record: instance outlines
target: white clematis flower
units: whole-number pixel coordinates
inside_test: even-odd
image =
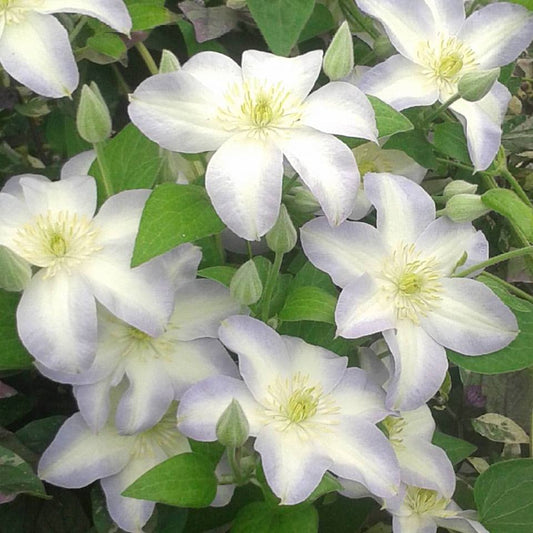
[[[43,454],[38,466],[38,474],[41,479],[58,486],[68,488],[81,488],[99,479],[106,497],[107,507],[112,519],[125,531],[139,533],[150,517],[155,507],[155,502],[124,497],[120,494],[138,478],[153,467],[173,456],[191,451],[188,441],[177,429],[175,422],[175,410],[167,414],[152,428],[136,435],[126,436],[119,434],[114,426],[108,424],[96,434],[88,427],[80,413],[76,413],[63,424],[53,441]]]
[[[156,75],[144,81],[131,96],[130,117],[143,133],[166,149],[186,153],[217,150],[207,165],[206,188],[216,211],[229,228],[243,238],[256,241],[273,226],[277,218],[281,199],[284,156],[317,198],[331,224],[339,224],[350,214],[359,184],[359,175],[353,155],[349,149],[331,133],[376,140],[377,134],[373,109],[360,90],[347,82],[331,82],[309,95],[321,69],[322,51],[314,51],[295,58],[284,58],[257,51],[245,51],[242,57],[242,69],[231,59],[219,53],[203,52],[193,57],[177,72]]]
[[[421,105],[430,105],[437,101],[445,102],[457,92],[458,81],[464,74],[503,66],[514,60],[533,38],[533,14],[523,6],[507,3],[492,4],[475,12],[465,20],[464,0],[356,0],[357,5],[366,13],[378,19],[383,25],[392,43],[400,53],[393,56],[364,74],[357,84],[365,93],[375,95],[398,110]],[[470,156],[476,170],[484,170],[489,166],[499,149],[501,137],[501,124],[511,96],[506,87],[497,81],[490,92],[478,102],[471,102],[461,99],[452,104],[450,108],[462,123],[466,134]]]
[[[77,374],[90,366],[94,358],[97,338],[96,299],[115,315],[149,335],[157,336],[162,332],[172,309],[173,301],[171,284],[161,266],[155,263],[148,263],[132,270],[129,265],[141,214],[150,190],[124,191],[108,199],[96,214],[96,182],[91,176],[70,176],[54,183],[39,175],[22,175],[10,179],[0,193],[0,242],[31,265],[39,268],[25,288],[17,310],[17,325],[20,338],[28,350],[40,363],[55,370]]]
[[[426,402],[440,387],[447,369],[446,347],[467,355],[479,355],[503,348],[516,337],[518,329],[515,317],[487,286],[472,279],[451,277],[463,260],[462,269],[488,259],[488,244],[484,236],[469,223],[456,224],[444,217],[435,220],[435,205],[430,196],[417,184],[400,176],[381,174],[378,180],[369,173],[365,179],[365,191],[377,210],[377,229],[365,223],[347,222],[332,229],[322,217],[303,225],[301,236],[304,252],[316,267],[328,273],[342,290],[336,309],[337,333],[345,338],[356,338],[382,331],[394,357],[394,375],[389,386],[387,405],[393,409],[412,410]]]
[[[178,411],[178,427],[186,435],[200,441],[216,441],[216,426],[218,420],[233,398],[239,402],[249,422],[251,436],[256,437],[254,447],[259,452],[268,484],[283,504],[294,504],[304,501],[316,487],[327,470],[344,477],[362,482],[374,493],[384,497],[394,496],[399,480],[398,464],[388,440],[374,424],[390,413],[384,408],[384,392],[369,380],[365,372],[357,368],[346,368],[347,360],[320,347],[310,345],[298,338],[281,336],[262,322],[245,316],[233,316],[224,321],[219,331],[220,338],[227,347],[238,354],[240,371],[244,381],[224,376],[209,378],[191,387],[182,397]]]
[[[116,318],[102,308],[98,309],[98,346],[94,363],[85,371],[76,375],[57,372],[38,364],[39,370],[46,376],[56,381],[72,384],[81,414],[94,432],[100,431],[109,416],[111,391],[125,380],[129,385],[120,399],[116,411],[115,425],[121,434],[131,434],[143,431],[154,425],[167,410],[173,400],[179,400],[189,386],[208,377],[219,374],[238,377],[238,372],[235,364],[223,346],[216,338],[219,325],[224,318],[241,312],[241,306],[231,298],[227,288],[216,282],[204,279],[195,279],[198,265],[201,259],[201,250],[189,244],[185,244],[157,259],[166,263],[172,270],[175,283],[175,308],[162,334],[158,336],[151,336]]]
[[[0,0],[0,64],[12,77],[35,92],[44,96],[55,98],[69,96],[79,84],[79,75],[69,40],[68,32],[51,13],[77,13],[97,18],[117,31],[127,34],[131,28],[131,20],[123,0]]]

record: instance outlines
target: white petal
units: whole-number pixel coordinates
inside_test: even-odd
[[[432,105],[438,98],[439,93],[437,84],[423,73],[422,67],[400,55],[395,55],[365,72],[357,84],[363,92],[377,97],[399,111],[403,109],[415,106]]]
[[[393,529],[394,533],[437,533],[437,525],[433,518],[433,517],[425,515],[415,513],[405,516],[401,516],[393,515]]]
[[[108,420],[110,409],[110,400],[109,395],[111,386],[109,377],[95,383],[86,385],[75,385],[72,389],[82,416],[85,422],[93,432],[98,433],[104,428]]]
[[[190,243],[184,243],[154,259],[161,264],[172,282],[175,288],[184,283],[186,284],[195,279],[199,265],[202,259],[202,253],[201,248]]]
[[[414,242],[424,230],[435,218],[435,205],[430,195],[423,190],[419,185],[404,177],[384,173],[380,174],[378,179],[370,173],[365,176],[365,192],[376,208],[377,214],[377,227],[386,243],[392,248],[405,244]]]
[[[52,369],[76,374],[89,367],[95,356],[97,334],[96,307],[93,295],[87,284],[81,277],[60,272],[46,280],[44,271],[40,271],[32,279],[24,291],[17,310],[17,324],[19,336],[27,349],[39,362]]]
[[[83,420],[80,414],[76,413],[63,424],[51,444],[44,453],[39,463],[38,474],[40,478],[56,485],[68,488],[78,488],[83,487],[100,478],[114,474],[122,470],[129,460],[133,442],[131,438],[119,436],[113,428],[105,428],[98,434],[93,434]]]
[[[418,184],[422,182],[428,170],[417,163],[403,152],[399,150],[391,149],[386,149],[381,151],[381,156],[388,164],[392,170],[392,173],[406,177]]]
[[[359,189],[353,208],[348,218],[349,220],[353,220],[357,221],[363,218],[370,212],[372,208],[372,204],[368,199],[365,193],[363,187]]]
[[[64,28],[53,16],[40,14],[35,12],[26,12],[24,22],[5,25],[0,38],[0,62],[5,70],[15,79],[35,92],[44,96],[59,98],[70,95],[78,85],[79,77],[77,67],[71,49],[68,34]]]
[[[331,464],[331,459],[327,457],[325,449],[320,447],[313,439],[301,439],[296,431],[278,431],[275,425],[266,425],[258,435],[254,447],[261,454],[263,468],[267,482],[272,490],[281,500],[281,505],[293,505],[304,501],[318,485],[324,474]]]
[[[433,41],[439,29],[435,24],[432,13],[427,4],[422,0],[381,0],[377,3],[373,0],[355,0],[359,8],[382,23],[392,43],[401,54],[412,60],[416,60],[419,43],[423,41]]]
[[[436,258],[439,267],[445,276],[451,275],[458,263],[466,253],[470,263],[475,264],[488,259],[488,243],[481,232],[477,232],[471,223],[455,223],[446,217],[440,217],[429,225],[416,241],[416,248],[426,256]]]
[[[149,138],[168,150],[191,153],[218,149],[232,134],[223,129],[217,118],[217,102],[220,97],[207,88],[188,72],[182,70],[175,72],[156,75],[144,80],[131,96],[128,112],[133,123]]]
[[[421,323],[425,330],[439,343],[451,349],[466,355],[479,355],[494,352],[507,346],[518,335],[518,326],[515,317],[508,307],[485,285],[477,281],[463,278],[441,279],[442,289],[439,304],[428,316],[421,318]]]
[[[403,419],[406,423],[402,430],[402,437],[410,439],[431,442],[436,426],[430,409],[427,405],[423,405],[416,409],[407,411],[402,411],[400,414]]]
[[[238,355],[240,372],[246,384],[258,402],[262,403],[263,398],[269,398],[269,386],[280,377],[284,378],[292,375],[292,364],[286,345],[277,332],[259,320],[246,316],[233,316],[223,321],[219,331],[219,338],[229,349]]]
[[[220,417],[233,399],[237,400],[245,413],[250,426],[250,435],[256,436],[262,425],[260,416],[262,408],[255,400],[243,381],[227,376],[214,376],[197,383],[187,390],[180,400],[178,408],[178,428],[185,436],[201,441],[217,441],[216,430],[216,425]]]
[[[533,16],[531,11],[521,6],[509,3],[497,3],[485,7],[474,12],[466,21],[458,37],[476,53],[476,57],[481,69],[488,69],[505,65],[514,60],[529,44],[533,36]]]
[[[460,99],[449,107],[456,114],[463,125],[467,139],[468,150],[476,171],[483,170],[489,166],[495,157],[500,146],[502,132],[501,126],[511,95],[508,89],[500,83],[496,82],[490,92],[483,98],[476,102],[470,102]]]
[[[43,13],[77,13],[97,18],[114,29],[127,35],[131,29],[131,20],[127,8],[122,0],[46,0],[41,7],[37,7],[36,11]]]
[[[6,246],[16,253],[19,248],[19,244],[17,244],[17,235],[20,228],[33,219],[33,215],[24,201],[24,199],[7,193],[0,193],[0,244]]]
[[[89,170],[96,158],[96,154],[94,150],[87,150],[76,155],[69,159],[61,168],[61,178],[62,180],[69,177],[74,176],[88,175]]]
[[[211,159],[208,165],[206,175],[206,189],[219,216],[230,229],[240,236],[248,240],[257,240],[273,226],[277,218],[281,201],[282,179],[283,170],[282,163],[282,153],[271,141],[240,134],[233,137],[224,143]]]
[[[458,32],[464,23],[465,19],[465,13],[464,0],[447,0],[443,2],[442,0],[424,0],[425,2],[431,10],[435,21],[435,27],[437,28],[443,33],[454,35]]]
[[[242,56],[242,72],[244,81],[260,80],[269,85],[279,84],[294,96],[303,100],[310,92],[320,72],[322,64],[322,51],[317,50],[292,58],[284,58],[269,53],[253,50],[246,50]]]
[[[438,344],[419,326],[407,320],[403,320],[397,324],[396,334],[393,330],[386,330],[383,334],[394,358],[394,374],[388,386],[387,406],[394,409],[407,410],[413,410],[425,403],[437,392],[444,380],[448,365],[444,348]]]
[[[373,140],[377,140],[378,131],[376,127],[374,111],[368,100],[358,88],[348,83],[339,81],[329,83],[311,94],[305,101],[301,123],[326,133],[338,134]]]
[[[339,287],[343,287],[364,273],[376,271],[380,269],[382,263],[388,252],[379,233],[374,227],[364,223],[352,222],[345,222],[339,226],[333,228],[327,223],[325,218],[321,217],[313,220],[305,224],[300,231],[300,235],[304,252],[313,264],[318,268],[328,273]]]
[[[452,531],[456,531],[460,533],[490,533],[483,525],[476,521],[466,517],[460,516],[454,516],[456,517],[444,518],[436,518],[435,521],[440,527],[447,528]]]
[[[368,274],[364,274],[345,286],[339,297],[335,313],[335,320],[338,327],[337,334],[345,338],[357,338],[389,329],[395,327],[396,318],[393,306],[385,297],[373,278]]]
[[[288,138],[278,137],[276,141],[291,165],[309,188],[320,204],[331,225],[338,225],[350,215],[360,182],[359,172],[353,154],[349,148],[334,136],[306,127],[293,130]]]
[[[358,353],[359,365],[371,378],[374,383],[382,387],[385,385],[389,378],[390,374],[389,369],[383,359],[382,360],[372,348],[360,347]],[[391,358],[387,355],[387,359]]]

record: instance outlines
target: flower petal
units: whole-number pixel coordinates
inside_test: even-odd
[[[76,413],[62,425],[53,441],[43,454],[39,463],[38,474],[40,478],[53,484],[68,488],[78,488],[83,487],[103,477],[112,475],[123,469],[130,459],[130,452],[134,443],[132,438],[120,436],[111,428],[105,428],[97,434],[93,434],[84,422],[80,413]]]
[[[213,156],[208,165],[206,175],[206,189],[219,216],[230,229],[240,236],[248,240],[257,240],[275,225],[281,201],[283,165],[282,153],[271,141],[239,134],[225,142]]]
[[[190,243],[184,243],[157,257],[155,260],[162,265],[169,278],[173,283],[175,289],[182,284],[186,284],[195,279],[199,265],[202,259],[202,253],[201,248]]]
[[[432,516],[415,513],[407,515],[393,515],[393,529],[394,533],[437,533],[437,525]]]
[[[55,98],[59,98],[70,95],[78,85],[79,79],[77,67],[72,53],[67,30],[52,16],[30,11],[26,13],[24,21],[16,24],[6,24],[0,38],[0,62],[4,69],[15,79],[35,92],[44,96]]]
[[[406,410],[412,410],[427,402],[438,390],[444,380],[448,365],[444,348],[434,340],[420,327],[408,320],[403,320],[396,325],[396,333],[392,329],[384,332],[383,334],[394,358],[394,374],[388,386],[387,406],[393,409]]]
[[[253,50],[246,50],[242,56],[242,69],[243,79],[246,83],[251,80],[262,80],[269,85],[279,84],[294,96],[303,100],[310,92],[320,72],[322,65],[322,50],[316,50],[296,57],[288,58],[280,57],[269,53]]]
[[[360,89],[346,82],[339,81],[329,83],[311,94],[305,101],[303,114],[300,121],[306,125],[326,133],[339,134],[376,141],[378,134],[375,121],[375,113],[369,102]]]
[[[125,34],[129,34],[132,25],[130,16],[126,7],[122,0],[46,0],[43,5],[35,8],[36,11],[43,13],[77,13],[94,17],[98,19],[114,29]]]
[[[422,67],[400,55],[395,55],[380,63],[363,74],[357,85],[363,92],[377,97],[399,111],[414,106],[430,105],[438,99],[439,93],[437,84],[423,73]]]
[[[76,155],[69,159],[62,167],[60,176],[62,180],[69,177],[74,176],[88,175],[90,168],[95,160],[96,158],[96,154],[94,150],[87,150]]]
[[[109,395],[111,388],[110,378],[105,378],[95,383],[84,385],[74,385],[73,392],[82,416],[85,422],[94,433],[99,433],[108,421],[110,410],[110,399]]]
[[[338,225],[350,215],[360,182],[359,174],[353,153],[347,146],[335,137],[310,128],[306,127],[292,130],[289,137],[277,137],[275,140],[291,165],[311,191],[320,204],[331,225]]]
[[[27,349],[39,362],[52,369],[72,373],[78,373],[90,366],[94,358],[96,349],[97,331],[96,306],[91,290],[81,277],[60,272],[49,278],[45,278],[46,272],[42,270],[35,275],[25,289],[17,310],[17,324],[19,336]]]
[[[475,520],[470,519],[470,518],[458,515],[458,516],[451,517],[435,518],[435,521],[438,526],[461,533],[489,533],[489,531],[481,524]]]
[[[345,338],[357,338],[389,329],[395,327],[396,318],[393,306],[385,297],[373,278],[368,274],[364,274],[347,285],[340,294],[335,313],[335,320],[338,327],[337,334]]]
[[[401,416],[406,423],[402,430],[402,436],[409,439],[429,442],[432,440],[436,425],[428,405],[423,405],[413,410],[405,411],[400,412]]]
[[[385,360],[390,360],[390,356],[387,356],[382,359],[377,354],[371,346],[370,348],[364,347],[360,347],[358,353],[359,365],[371,378],[374,383],[382,387],[384,387],[390,376],[389,367],[385,364]]]
[[[518,326],[515,316],[507,306],[484,284],[474,280],[462,278],[441,279],[442,290],[438,307],[434,309],[425,317],[421,318],[421,323],[426,332],[434,338],[436,342],[465,355],[479,355],[494,352],[507,346],[518,335]]]
[[[468,150],[476,171],[485,170],[491,163],[499,150],[502,132],[501,126],[511,95],[508,89],[500,83],[496,82],[490,92],[483,98],[476,102],[468,102],[462,99],[452,104],[450,108],[457,116],[463,125],[467,139]]]
[[[443,33],[454,35],[460,30],[465,21],[465,13],[464,0],[447,0],[443,2],[440,0],[424,0],[432,12],[435,23],[435,27]]]
[[[430,195],[417,184],[406,178],[392,174],[382,173],[378,176],[368,173],[364,181],[366,194],[376,208],[377,214],[377,228],[385,241],[392,249],[400,245],[414,242],[424,230],[435,218],[435,205]]]
[[[378,271],[387,252],[378,230],[368,224],[348,221],[333,229],[322,216],[305,224],[300,231],[300,235],[304,253],[316,267],[328,273],[337,286],[343,287],[364,273]]]
[[[533,17],[530,11],[524,7],[509,3],[497,3],[482,8],[474,12],[466,21],[459,34],[459,38],[475,52],[477,60],[481,69],[488,69],[503,66],[515,60],[520,53],[529,45],[533,36]]]

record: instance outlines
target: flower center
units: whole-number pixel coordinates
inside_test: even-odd
[[[51,277],[61,270],[70,271],[89,257],[94,253],[102,248],[98,243],[98,230],[87,217],[65,211],[53,212],[49,211],[43,215],[39,215],[19,229],[13,242],[15,252],[30,263],[47,269],[45,277]]]
[[[106,324],[110,325],[109,331],[113,343],[120,343],[122,347],[121,355],[125,359],[136,359],[140,361],[149,361],[155,359],[163,359],[170,360],[172,351],[175,346],[165,333],[157,337],[153,337],[146,333],[132,326],[128,325],[112,316],[107,316]]]
[[[299,423],[315,415],[318,407],[320,398],[316,391],[316,387],[309,387],[294,391],[288,401],[286,411],[287,418],[294,423]]]
[[[399,417],[388,416],[381,422],[387,433],[390,442],[394,449],[403,448],[403,438],[402,434],[405,427],[406,427],[406,423],[404,419]]]
[[[420,253],[416,251],[415,246],[411,244],[402,246],[395,250],[384,266],[381,276],[384,282],[382,287],[388,298],[393,300],[398,319],[408,319],[417,324],[420,316],[426,316],[440,299],[441,285],[439,281],[442,275],[437,266],[437,262],[434,257],[426,258],[422,257]]]
[[[433,516],[453,516],[454,512],[445,511],[446,508],[450,501],[445,498],[440,496],[438,492],[428,489],[424,489],[412,486],[409,486],[406,492],[405,504],[415,513],[420,515],[425,514],[429,514]]]
[[[34,9],[40,4],[42,4],[42,0],[0,0],[0,19],[3,18],[6,25],[13,23],[17,24],[23,21],[27,12]]]

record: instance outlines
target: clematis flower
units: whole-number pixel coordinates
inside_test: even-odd
[[[349,149],[331,133],[376,140],[377,134],[373,109],[360,90],[346,82],[331,82],[309,95],[321,69],[322,51],[314,51],[295,58],[284,58],[253,50],[244,52],[241,68],[231,59],[219,53],[203,52],[193,57],[177,72],[156,75],[144,81],[131,96],[129,111],[132,121],[144,134],[168,150],[187,153],[217,150],[208,163],[206,174],[206,189],[219,216],[232,231],[249,240],[257,240],[273,226],[277,218],[281,199],[284,156],[314,194],[331,224],[339,224],[349,215],[359,186],[359,175],[353,155]]]
[[[38,364],[39,370],[46,376],[56,381],[72,384],[81,414],[94,432],[100,431],[109,416],[111,391],[125,380],[129,385],[118,402],[115,421],[116,427],[121,434],[131,434],[143,431],[154,425],[167,410],[173,400],[178,400],[189,386],[207,377],[220,374],[238,377],[238,372],[235,364],[221,343],[216,339],[218,328],[222,319],[241,312],[241,306],[231,298],[227,288],[216,282],[204,279],[195,279],[198,265],[201,259],[201,249],[189,244],[185,244],[157,259],[163,260],[168,268],[173,270],[175,305],[174,311],[161,334],[153,337],[118,319],[102,308],[98,308],[98,346],[93,365],[80,374],[67,374],[51,370]]]
[[[127,34],[131,28],[131,20],[123,0],[0,0],[0,64],[12,77],[38,94],[54,98],[69,96],[79,84],[79,75],[69,40],[68,32],[51,13],[77,13],[97,18],[117,31]]]
[[[173,305],[171,284],[162,268],[155,263],[148,263],[132,270],[129,265],[141,214],[150,190],[124,191],[108,199],[93,218],[96,207],[96,186],[94,178],[87,176],[69,176],[55,183],[39,175],[22,175],[10,179],[0,193],[0,242],[32,266],[39,268],[25,288],[17,310],[17,325],[20,338],[30,353],[47,368],[76,374],[90,366],[95,356],[97,336],[96,299],[116,316],[149,335],[156,336],[162,333]]]
[[[255,438],[254,448],[260,454],[267,482],[282,504],[294,504],[304,501],[318,484],[327,470],[344,477],[362,482],[374,493],[387,497],[395,493],[399,480],[398,465],[389,442],[375,424],[390,413],[384,408],[384,392],[369,380],[365,372],[357,368],[346,368],[347,360],[320,347],[310,345],[298,338],[279,335],[262,322],[245,316],[234,316],[225,320],[219,330],[219,338],[231,350],[237,352],[242,380],[224,376],[209,378],[191,387],[183,396],[178,408],[178,428],[186,435],[200,441],[216,441],[216,423],[233,398],[239,402],[249,422],[251,436]]]
[[[176,428],[174,410],[162,418],[154,427],[136,435],[126,436],[120,435],[112,424],[108,424],[97,433],[93,433],[83,419],[80,413],[76,413],[63,424],[53,441],[43,454],[38,466],[38,474],[41,479],[58,486],[68,488],[81,488],[99,479],[104,492],[110,516],[122,530],[138,533],[153,513],[155,502],[124,497],[120,494],[138,478],[153,467],[173,456],[191,451],[188,441]]]
[[[342,290],[336,309],[337,334],[347,338],[356,338],[382,331],[394,358],[394,374],[389,385],[387,405],[394,409],[413,410],[426,402],[440,387],[447,369],[446,347],[467,355],[479,355],[492,352],[507,346],[517,335],[518,329],[515,317],[487,286],[472,279],[451,277],[459,270],[488,259],[488,244],[484,236],[469,223],[453,223],[446,216],[435,220],[435,206],[430,196],[418,185],[403,177],[382,173],[378,179],[370,173],[365,178],[365,191],[377,210],[377,229],[365,223],[347,222],[336,228],[331,228],[323,218],[314,219],[303,226],[301,236],[304,252],[316,267],[328,273]]]
[[[514,60],[533,38],[533,14],[523,6],[507,3],[491,4],[475,12],[465,20],[464,0],[385,0],[378,2],[371,0],[355,0],[359,8],[382,23],[392,43],[399,52],[363,75],[358,85],[365,93],[375,95],[398,110],[414,106],[429,105],[437,101],[444,102],[457,93],[458,80],[465,74],[500,67]],[[459,99],[449,107],[464,126],[470,155],[476,170],[484,170],[489,166],[499,149],[501,137],[501,124],[511,96],[506,87],[497,81],[490,92],[481,100],[474,102]]]

